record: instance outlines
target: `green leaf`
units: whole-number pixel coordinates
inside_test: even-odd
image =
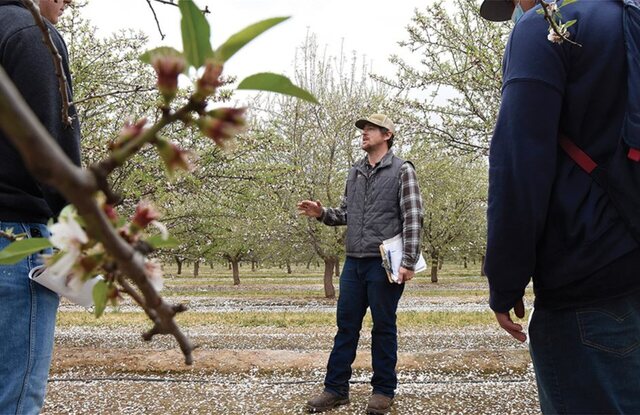
[[[152,236],[145,241],[155,249],[173,248],[181,244],[176,238],[170,236],[165,240],[160,233],[156,235]]]
[[[182,15],[181,25],[184,55],[189,64],[197,68],[203,66],[207,58],[213,57],[213,53],[210,41],[210,27],[202,11],[196,5],[193,0],[179,0],[178,4]]]
[[[258,36],[272,27],[290,18],[288,17],[278,17],[274,18],[268,19],[253,24],[234,34],[215,51],[215,58],[222,63],[227,61],[232,56],[243,47]]]
[[[563,4],[558,7],[561,8],[574,3],[578,1],[579,0],[566,0],[562,3]]]
[[[140,60],[145,63],[150,64],[154,56],[159,55],[178,56],[182,56],[182,53],[174,48],[170,47],[164,47],[164,46],[149,50],[144,53],[140,56]]]
[[[94,313],[97,319],[103,314],[106,307],[107,301],[107,295],[108,289],[106,281],[100,280],[94,285],[92,294],[94,302]]]
[[[576,23],[577,23],[577,19],[575,19],[570,21],[569,21],[563,24],[563,27],[566,29],[572,26]]]
[[[11,265],[16,263],[30,255],[48,248],[52,247],[51,242],[46,238],[30,238],[13,242],[0,252],[0,265]]]
[[[237,87],[238,90],[258,90],[274,92],[299,98],[311,102],[315,104],[319,104],[316,98],[309,92],[291,83],[291,82],[286,76],[270,73],[258,73],[245,78]]]

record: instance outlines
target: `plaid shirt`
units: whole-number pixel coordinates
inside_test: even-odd
[[[401,266],[412,271],[420,256],[423,219],[423,215],[422,200],[415,170],[410,163],[404,163],[400,170],[399,202],[403,221],[403,228],[402,232],[403,240],[403,257]],[[322,216],[319,218],[324,224],[332,226],[343,225],[347,225],[347,192],[345,188],[345,192],[340,207],[336,208],[324,208]],[[371,166],[368,162],[365,163],[370,173],[375,166]]]

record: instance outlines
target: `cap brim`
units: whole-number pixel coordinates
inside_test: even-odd
[[[514,6],[512,1],[508,0],[484,0],[480,8],[480,15],[484,18],[491,21],[499,22],[506,21],[510,20],[514,10]]]
[[[360,119],[355,122],[355,126],[359,129],[363,129],[364,127],[367,123],[375,125],[379,127],[380,127],[380,125],[367,119]]]

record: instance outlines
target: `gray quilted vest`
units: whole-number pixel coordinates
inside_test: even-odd
[[[400,168],[406,161],[395,156],[390,150],[375,168],[369,172],[365,163],[369,163],[366,157],[351,168],[347,180],[347,202],[348,206],[346,248],[346,255],[359,258],[380,256],[379,246],[383,240],[393,237],[402,231],[402,220],[399,200],[400,180]]]

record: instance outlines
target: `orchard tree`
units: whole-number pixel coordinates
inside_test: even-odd
[[[298,235],[292,240],[299,241],[304,240],[324,262],[324,291],[327,298],[336,297],[332,279],[339,260],[344,254],[343,241],[345,227],[328,227],[314,219],[297,218],[296,203],[302,199],[320,200],[327,207],[339,206],[343,195],[346,177],[349,169],[363,154],[359,149],[360,135],[354,127],[354,120],[371,113],[385,111],[393,117],[388,89],[370,79],[367,65],[354,54],[350,58],[343,53],[336,57],[329,56],[318,46],[315,36],[309,35],[298,51],[295,63],[295,82],[313,93],[322,105],[314,106],[284,96],[266,101],[262,106],[265,113],[265,133],[273,136],[272,142],[279,150],[267,154],[275,166],[288,166],[288,173],[272,184],[268,191],[278,197],[283,220],[281,234],[286,235]]]
[[[112,143],[107,157],[85,169],[77,167],[70,161],[37,119],[4,71],[0,67],[0,127],[19,152],[30,172],[41,182],[54,187],[72,204],[63,210],[55,229],[69,237],[52,241],[44,238],[26,238],[22,235],[2,234],[14,241],[0,253],[0,263],[13,263],[31,254],[52,246],[54,241],[60,251],[49,259],[50,272],[55,277],[81,283],[102,274],[105,279],[96,283],[93,293],[96,315],[101,315],[108,301],[117,302],[120,293],[127,293],[141,306],[154,325],[143,337],[149,341],[155,334],[171,334],[177,339],[188,365],[192,363],[193,346],[177,325],[173,317],[186,308],[167,304],[158,293],[162,276],[160,267],[148,258],[149,253],[168,239],[157,212],[150,204],[139,203],[133,216],[128,220],[118,215],[114,206],[120,199],[109,184],[111,174],[123,166],[142,149],[154,148],[170,173],[180,169],[191,170],[187,151],[162,135],[167,126],[180,123],[188,127],[196,127],[217,145],[222,146],[245,127],[244,108],[210,108],[210,97],[215,96],[223,82],[220,78],[225,62],[247,43],[266,30],[286,19],[279,17],[257,23],[234,35],[215,50],[211,47],[209,25],[202,12],[192,0],[178,0],[182,20],[183,52],[168,47],[158,48],[143,54],[142,60],[152,66],[157,76],[157,87],[162,99],[156,104],[160,115],[152,122],[143,119],[124,125]],[[261,89],[293,95],[315,102],[313,96],[294,85],[286,78],[276,74],[256,74],[240,82],[238,89]],[[21,0],[31,12],[55,61],[57,75],[62,73],[60,59],[36,4],[31,0]],[[179,77],[184,71],[196,75],[192,92],[186,101],[176,100]],[[61,117],[63,122],[69,122],[69,106],[66,79],[58,75],[62,99]],[[149,225],[154,225],[162,232],[157,238],[149,237],[147,232]]]
[[[405,111],[404,117],[407,125],[405,133],[411,137],[426,134],[424,139],[441,143],[460,152],[486,155],[490,139],[498,112],[501,95],[501,62],[510,26],[490,22],[478,15],[478,0],[446,0],[430,5],[423,11],[416,10],[408,29],[408,39],[399,43],[405,53],[392,56],[391,61],[397,68],[397,78],[375,77],[393,88],[406,94],[399,99]]]
[[[483,158],[467,156],[451,156],[447,151],[436,147],[424,148],[428,145],[424,142],[414,150],[412,159],[416,165],[424,206],[423,248],[431,262],[431,282],[437,282],[439,265],[446,253],[453,253],[462,246],[469,245],[476,246],[479,240],[484,240],[478,231],[484,229],[487,191],[486,166]]]

